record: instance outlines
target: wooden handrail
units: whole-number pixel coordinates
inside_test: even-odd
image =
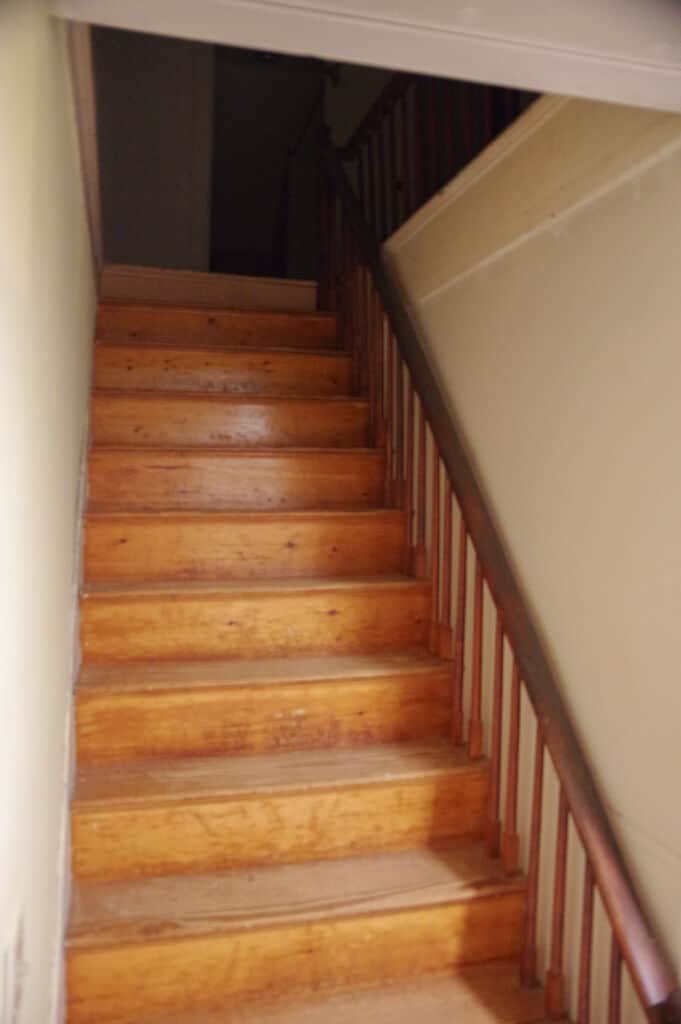
[[[416,390],[420,398],[478,556],[484,567],[485,577],[502,617],[504,631],[513,649],[519,670],[537,716],[539,731],[550,754],[620,948],[638,994],[650,1020],[663,1024],[681,1024],[681,994],[675,972],[656,936],[638,896],[588,766],[544,648],[513,571],[501,537],[475,475],[460,436],[460,432],[399,290],[386,270],[379,245],[364,220],[360,207],[336,151],[327,147],[325,161],[328,176],[354,234],[360,257],[370,272]]]

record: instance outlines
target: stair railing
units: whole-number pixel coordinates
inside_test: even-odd
[[[360,200],[364,217],[377,239],[382,240],[390,234],[510,124],[534,98],[534,94],[513,89],[405,73],[396,73],[391,78],[339,154],[346,163]]]
[[[430,577],[432,593],[431,649],[452,663],[453,695],[451,734],[455,744],[466,744],[470,758],[489,757],[491,774],[486,842],[510,875],[524,869],[529,885],[522,977],[526,985],[545,984],[547,1018],[557,1021],[576,1009],[577,1024],[618,1024],[637,997],[647,1019],[661,1024],[681,1024],[681,991],[672,967],[639,900],[543,646],[447,404],[398,289],[385,270],[379,246],[337,154],[330,146],[326,151],[323,226],[325,240],[325,299],[341,312],[346,349],[352,353],[356,388],[370,396],[375,438],[386,447],[386,492],[390,503],[404,509],[408,541],[404,568],[421,577]],[[595,948],[594,933],[609,936]],[[570,897],[577,884],[578,902]]]

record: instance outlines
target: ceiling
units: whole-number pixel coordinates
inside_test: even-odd
[[[441,0],[187,0],[52,0],[53,13],[75,20],[239,46],[440,75],[681,112],[681,0]]]

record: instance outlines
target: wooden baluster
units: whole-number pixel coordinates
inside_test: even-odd
[[[622,971],[622,958],[620,948],[615,934],[613,931],[611,942],[609,982],[608,1017],[608,1024],[620,1024],[621,1014],[621,993]]]
[[[518,872],[520,867],[519,850],[519,839],[517,829],[517,809],[520,730],[520,677],[517,663],[514,658],[512,672],[507,774],[506,781],[506,801],[501,848],[502,859],[505,870],[509,875]]]
[[[378,237],[377,213],[378,207],[376,192],[376,176],[374,156],[373,135],[370,131],[367,137],[366,145],[368,169],[369,222],[372,228],[374,236]]]
[[[453,658],[453,632],[451,624],[452,558],[452,493],[451,484],[448,473],[445,471],[443,522],[443,544],[442,561],[443,571],[442,594],[442,607],[439,644],[439,656],[449,660]]]
[[[566,1014],[566,999],[563,960],[567,868],[568,805],[564,792],[561,787],[559,802],[554,877],[554,887],[551,936],[550,963],[546,979],[546,1009],[547,1017],[552,1020],[561,1020]]]
[[[327,301],[326,305],[329,310],[336,310],[338,306],[338,243],[337,202],[335,194],[332,188],[328,187],[327,192],[328,208],[326,218],[328,237],[327,251],[328,255],[328,266],[326,290]]]
[[[407,415],[406,438],[406,492],[405,497],[406,533],[405,570],[411,570],[413,558],[414,530],[414,389],[410,374],[408,372],[407,381]]]
[[[422,80],[418,78],[413,87],[413,147],[414,171],[414,209],[418,209],[425,200],[425,185],[424,162],[423,156],[426,143],[426,134],[424,128],[422,93],[423,86]]]
[[[385,161],[383,122],[379,119],[374,135],[376,146],[376,155],[377,201],[377,237],[380,242],[387,236],[388,230],[386,219],[386,202],[388,190]]]
[[[503,687],[504,634],[501,614],[497,608],[494,661],[494,686],[491,743],[490,785],[489,792],[489,808],[487,836],[488,848],[491,856],[497,857],[500,852],[501,827],[500,818],[500,805],[502,738]]]
[[[468,736],[468,754],[471,759],[479,759],[483,754],[482,697],[482,641],[483,619],[483,575],[481,561],[476,551],[473,620],[473,639],[471,685],[471,703]]]
[[[458,554],[456,619],[455,628],[453,719],[453,742],[457,744],[463,743],[463,680],[464,674],[466,598],[468,538],[464,518],[461,514]]]
[[[493,88],[486,85],[482,87],[482,98],[483,112],[482,121],[484,137],[484,145],[490,144],[494,136],[493,115]]]
[[[439,647],[439,607],[440,585],[440,457],[434,437],[431,431],[432,469],[431,554],[431,619],[429,645],[432,652],[437,654]]]
[[[397,507],[402,507],[404,502],[404,371],[404,367],[397,340],[394,338],[396,364],[395,419],[395,430],[393,436],[393,440],[395,447],[395,461],[396,471],[393,494],[394,502]]]
[[[456,169],[456,155],[455,138],[456,128],[455,105],[455,83],[451,82],[445,82],[444,113],[445,123],[444,127],[445,157],[446,176],[448,179],[454,176]]]
[[[323,169],[319,181],[319,253],[320,267],[319,284],[317,298],[317,308],[324,310],[329,308],[330,241],[331,229],[329,214],[329,185],[327,173]]]
[[[371,313],[376,341],[375,348],[375,367],[374,371],[376,383],[376,406],[374,428],[375,445],[380,448],[386,443],[386,400],[384,384],[384,372],[385,344],[382,331],[383,317],[383,310],[380,297],[373,284],[373,303],[371,309]]]
[[[413,185],[410,156],[411,152],[410,139],[409,107],[407,90],[404,91],[400,104],[402,121],[402,165],[403,187],[403,221],[407,219],[414,208]]]
[[[364,146],[360,145],[358,150],[357,159],[357,174],[358,194],[360,203],[364,217],[367,221],[369,220],[367,208],[367,202],[365,176]]]
[[[462,83],[460,93],[461,115],[463,150],[463,164],[464,166],[472,160],[474,155],[473,148],[473,136],[472,113],[473,115],[472,92],[473,86],[468,83]]]
[[[394,424],[394,340],[391,332],[389,332],[386,341],[387,348],[386,407],[386,442],[385,465],[385,500],[388,507],[393,505],[393,468]],[[385,336],[385,317],[381,315],[381,331]]]
[[[376,359],[376,351],[378,347],[378,339],[376,330],[374,313],[375,299],[373,282],[368,267],[362,266],[361,292],[362,296],[362,307],[361,311],[363,336],[364,340],[368,398],[372,433],[375,434],[376,413],[378,408],[376,388],[377,382],[375,373]]]
[[[579,986],[577,1024],[589,1024],[590,1020],[591,985],[593,941],[594,891],[595,886],[593,870],[587,857],[585,864],[582,916],[582,927],[580,957]]]
[[[527,916],[526,933],[521,965],[521,981],[528,986],[533,986],[538,983],[537,972],[537,926],[538,904],[543,798],[544,742],[538,720],[535,742],[535,753],[529,858],[527,886]]]
[[[396,104],[392,103],[388,112],[388,125],[392,187],[391,206],[391,231],[395,231],[400,226],[400,188],[398,151],[396,126],[397,108]]]
[[[437,190],[439,186],[438,136],[437,127],[437,97],[436,82],[434,78],[429,78],[427,84],[428,146],[429,158],[428,167],[428,194],[426,198],[430,198]]]
[[[419,399],[417,419],[418,439],[417,488],[416,495],[416,543],[413,553],[412,570],[414,575],[419,578],[424,578],[427,574],[427,556],[425,540],[426,528],[426,442],[425,417],[422,403]]]

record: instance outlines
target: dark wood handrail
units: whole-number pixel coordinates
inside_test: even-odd
[[[366,223],[337,151],[327,146],[325,164],[331,182],[354,234],[362,262],[368,267],[425,410],[488,583],[503,618],[504,629],[514,651],[521,674],[536,713],[541,734],[551,756],[615,934],[636,989],[650,1020],[663,1024],[681,1024],[681,994],[674,969],[657,938],[638,897],[549,662],[493,518],[466,453],[454,415],[448,405],[399,289],[387,273],[379,246]]]

